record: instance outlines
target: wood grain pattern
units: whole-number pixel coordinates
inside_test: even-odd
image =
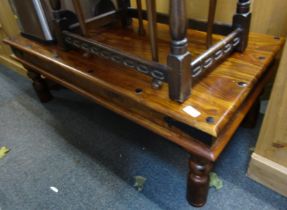
[[[271,160],[283,166],[287,167],[287,125],[286,121],[287,117],[287,86],[286,82],[287,78],[287,68],[286,70],[287,62],[287,46],[286,44],[284,52],[282,56],[282,59],[274,85],[268,108],[262,127],[256,148],[255,153]]]
[[[5,38],[14,36],[19,34],[19,28],[16,22],[16,18],[12,12],[10,5],[8,0],[0,0],[0,26],[1,24],[0,33],[0,63],[7,66],[25,76],[26,72],[26,71],[21,64],[16,62],[10,58],[11,52],[10,48],[2,43],[2,40]]]
[[[94,69],[94,72],[88,75],[96,78],[107,83],[123,95],[130,97],[135,101],[139,101],[149,108],[154,109],[174,119],[203,131],[215,137],[222,131],[230,118],[244,101],[254,85],[264,72],[279,50],[284,41],[283,39],[277,40],[270,36],[264,35],[251,34],[249,47],[245,54],[236,53],[225,62],[194,86],[192,96],[185,103],[181,104],[174,102],[169,99],[167,85],[163,85],[162,89],[156,91],[150,87],[150,79],[145,76],[131,70],[127,68],[103,59],[95,57],[86,58],[82,56],[80,52],[73,52],[67,53],[59,51],[59,58],[62,63],[57,60],[52,60],[52,62],[67,66],[71,66],[80,74],[87,74],[88,70]],[[150,51],[146,44],[148,41],[148,37],[139,38],[130,34],[132,31],[113,31],[108,29],[96,37],[97,40],[106,43],[111,44],[116,48],[123,49],[134,54],[142,56],[149,56]],[[32,46],[24,50],[42,59],[52,58],[57,48],[45,46],[20,37],[14,40],[6,42],[14,46]],[[190,50],[196,54],[201,50],[205,50],[205,34],[200,32],[189,30],[188,34],[190,42]],[[159,25],[159,33],[160,59],[167,55],[169,49],[168,31],[168,27],[164,25]],[[192,106],[202,114],[198,118],[193,118],[182,110],[187,106]],[[144,90],[140,96],[134,95],[134,89],[140,88]],[[238,86],[238,82],[245,82],[248,87],[242,88]],[[214,117],[214,123],[210,124],[205,121],[209,117]],[[132,32],[136,34],[136,27]]]
[[[287,126],[286,122],[287,114],[286,107],[287,109],[287,84],[286,86],[287,72],[286,66],[287,64],[287,45],[285,45],[285,49],[283,53],[282,59],[274,85],[266,115],[264,119],[255,151],[252,155],[248,171],[248,176],[254,180],[266,186],[283,195],[287,196],[287,187],[286,189],[287,181]]]
[[[253,0],[253,14],[252,25],[251,30],[255,32],[266,33],[277,35],[283,35],[287,34],[287,20],[285,12],[284,12],[287,8],[287,4],[285,1],[277,0]],[[14,16],[9,5],[8,0],[0,0],[1,7],[0,8],[0,24],[3,26],[0,30],[0,38],[1,40],[8,36],[13,36],[19,33],[19,29],[14,18]],[[216,15],[216,20],[220,22],[231,23],[233,13],[234,13],[236,5],[236,0],[226,1],[219,0]],[[207,1],[189,0],[191,1],[187,1],[188,12],[190,17],[194,18],[203,19],[207,19],[207,12],[208,8]],[[6,65],[22,74],[25,74],[25,69],[19,64],[8,58],[11,53],[8,47],[0,43],[0,63]],[[158,11],[163,12],[168,12],[168,4],[166,4],[166,0],[158,0],[157,5]],[[71,1],[64,1],[65,5],[71,3]],[[133,0],[131,1],[134,7],[136,2]],[[68,6],[68,8],[72,8],[72,5]]]
[[[15,17],[12,15],[11,10],[6,10],[10,8],[9,7],[8,1],[4,1],[2,0],[1,3],[1,10],[4,10],[0,12],[0,21],[1,25],[0,32],[0,39],[3,40],[3,39],[11,34],[17,33],[20,31],[13,31],[13,21],[15,24]],[[5,45],[1,44],[0,49],[0,54],[3,55],[8,55],[12,52],[11,51],[8,46],[3,46]],[[10,22],[12,23],[11,27],[8,27],[8,22]]]
[[[287,35],[287,13],[285,12],[287,9],[287,1],[277,0],[253,0],[253,18],[251,28],[251,30],[257,32],[270,34],[279,36],[283,36]]]
[[[284,40],[265,35],[251,34],[249,47],[243,54],[235,53],[213,71],[208,74],[194,85],[192,95],[182,104],[172,101],[169,97],[167,84],[163,84],[160,89],[152,89],[151,78],[128,67],[101,57],[97,57],[78,50],[63,51],[54,45],[47,46],[27,39],[20,36],[4,41],[11,46],[15,54],[14,59],[22,63],[29,71],[29,76],[33,81],[33,85],[40,100],[45,102],[51,99],[46,80],[51,80],[67,88],[91,99],[97,103],[123,116],[160,135],[183,148],[191,154],[188,182],[187,198],[192,206],[201,206],[205,204],[208,192],[209,173],[213,165],[255,102],[273,73],[270,67],[283,44]],[[97,34],[91,37],[99,42],[111,45],[118,50],[122,50],[144,58],[151,53],[147,46],[149,35],[139,37],[137,32],[138,26],[133,24],[129,30],[112,29],[91,30],[90,34]],[[188,35],[190,46],[189,50],[195,54],[205,49],[206,34],[201,32],[189,30]],[[166,57],[170,49],[169,45],[168,26],[158,23],[159,35],[158,41],[162,58]],[[197,111],[197,116],[184,110],[188,107]],[[219,40],[221,36],[214,37]],[[161,62],[167,62],[162,59]],[[40,75],[44,76],[45,80]]]

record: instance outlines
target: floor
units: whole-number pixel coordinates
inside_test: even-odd
[[[185,200],[185,193],[188,155],[185,151],[162,138],[111,112],[67,90],[53,92],[55,99],[47,104],[41,104],[37,99],[33,91],[29,80],[0,65],[0,146],[7,146],[12,150],[0,162],[0,210],[49,209],[53,210],[62,209],[120,209],[146,209],[150,210],[163,209],[179,210],[192,209]],[[255,144],[259,128],[259,123],[257,129],[248,129],[240,128],[227,148],[217,163],[214,170],[223,181],[223,187],[220,191],[211,187],[208,202],[202,209],[207,210],[260,210],[287,209],[287,199],[249,179],[246,174],[252,148]],[[147,178],[143,191],[139,192],[133,187],[134,177],[139,175]]]

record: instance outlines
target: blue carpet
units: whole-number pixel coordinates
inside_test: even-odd
[[[33,209],[86,209],[146,209],[150,210],[163,209],[192,209],[185,200],[186,177],[188,172],[187,163],[189,155],[182,149],[160,137],[133,123],[67,90],[53,92],[55,99],[49,103],[44,105],[39,102],[34,93],[29,80],[20,76],[0,65],[0,146],[7,146],[12,150],[5,158],[0,160],[0,210]],[[255,145],[260,125],[254,130],[240,128],[227,148],[217,163],[214,169],[223,180],[225,186],[219,191],[211,188],[208,203],[202,210],[258,210],[287,209],[287,199],[272,191],[250,180],[246,175],[250,154],[250,148]],[[137,175],[145,176],[147,180],[143,192],[137,192],[133,187],[133,178]],[[56,193],[49,188],[55,187],[60,191]]]

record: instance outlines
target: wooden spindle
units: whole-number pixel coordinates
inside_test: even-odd
[[[212,45],[212,38],[214,26],[215,15],[216,13],[217,0],[210,0],[209,5],[209,10],[208,21],[207,34],[207,38],[206,42],[207,48],[210,48]]]
[[[79,22],[81,30],[83,36],[87,36],[88,34],[88,33],[86,25],[85,19],[81,5],[81,4],[79,0],[72,0],[76,15],[77,15]]]
[[[156,11],[156,7],[155,0],[146,0],[147,9],[148,17],[148,22],[151,48],[152,50],[152,59],[153,61],[157,61],[159,60],[158,51],[157,34],[157,20],[156,15],[157,17]]]
[[[145,34],[143,22],[143,17],[142,4],[142,0],[138,0],[136,1],[137,3],[138,15],[139,29],[139,33],[140,35],[144,35]]]
[[[186,36],[187,32],[187,25],[186,4],[186,0],[170,0],[170,22],[171,44],[171,49],[170,53],[168,57],[168,65],[171,69],[169,73],[169,90],[170,98],[179,102],[183,102],[190,96],[191,92],[191,55],[188,50],[188,41]]]

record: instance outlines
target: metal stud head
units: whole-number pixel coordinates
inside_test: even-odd
[[[245,82],[238,82],[237,85],[242,88],[244,88],[248,86],[249,85]]]
[[[264,56],[259,56],[258,59],[262,61],[266,59],[266,57]]]
[[[136,88],[135,91],[136,94],[138,95],[142,94],[143,90],[140,88]]]
[[[152,84],[152,88],[155,89],[160,89],[162,86],[163,82],[161,80],[153,79]]]
[[[215,122],[215,121],[214,117],[209,116],[209,117],[206,118],[206,122],[209,124],[214,124]]]
[[[280,37],[278,36],[274,36],[275,41],[276,40],[280,40]]]

